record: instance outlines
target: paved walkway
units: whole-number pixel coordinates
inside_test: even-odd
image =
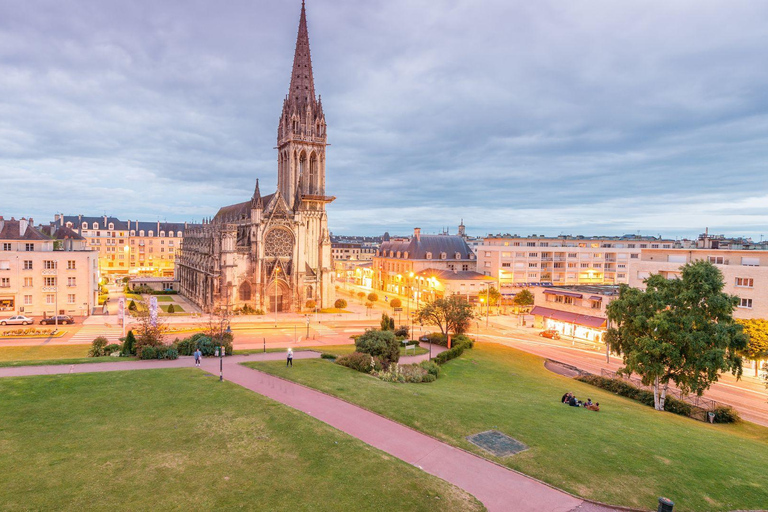
[[[308,388],[240,365],[244,361],[284,360],[285,352],[242,356],[231,356],[224,359],[224,373],[225,379],[314,417],[366,443],[420,468],[467,491],[481,501],[489,511],[546,512],[598,512],[615,510],[589,503],[482,458],[451,446],[403,425],[326,394]],[[144,361],[0,368],[0,377],[190,367],[192,358],[185,357],[175,361]],[[219,359],[208,358],[203,361],[203,369],[213,374],[219,373]],[[306,351],[293,354],[296,360],[320,357],[318,353]]]

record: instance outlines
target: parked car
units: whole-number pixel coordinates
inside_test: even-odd
[[[0,325],[29,325],[34,323],[34,319],[21,315],[16,315],[18,316],[13,316],[9,318],[0,320]]]
[[[539,333],[540,336],[548,338],[557,340],[561,338],[559,332],[553,329],[549,329],[551,330],[546,330]]]
[[[74,324],[74,318],[68,315],[55,315],[57,316],[48,317],[41,320],[40,323],[41,325],[68,324]]]

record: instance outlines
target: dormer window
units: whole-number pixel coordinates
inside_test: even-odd
[[[151,237],[155,236],[154,235],[153,232],[154,234],[153,230],[151,230],[148,232],[148,236]]]
[[[145,234],[144,230],[140,230],[139,235],[139,236],[144,237],[145,235]]]
[[[136,233],[135,230],[131,230],[130,235],[131,236],[135,236]]]
[[[399,251],[397,251],[396,256],[397,258],[401,258],[401,252]]]
[[[432,254],[431,252],[427,252],[425,256],[426,256],[426,259],[431,260],[432,258]]]
[[[74,225],[70,222],[67,222],[66,225],[67,228],[72,228],[73,226]]]
[[[88,227],[87,223],[83,222],[82,225],[82,229],[87,229]]]
[[[159,236],[161,237],[165,237],[165,233],[164,231],[160,231],[160,235]]]
[[[171,231],[168,233],[168,237],[174,237],[174,233],[175,232]]]
[[[447,254],[445,252],[441,252],[440,255],[440,259],[443,260],[447,259]]]
[[[406,250],[406,252],[404,252],[403,258],[406,259],[408,259],[409,254]]]
[[[98,229],[98,223],[96,222],[95,221],[92,225],[93,229]]]
[[[109,223],[108,229],[111,230],[115,229],[114,228],[114,224],[113,223]]]
[[[454,256],[454,260],[455,259],[457,260],[462,259],[461,254],[458,252],[456,252]]]
[[[394,251],[390,251],[390,252],[389,256],[392,257],[394,257]]]

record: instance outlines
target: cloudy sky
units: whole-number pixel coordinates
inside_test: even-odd
[[[316,90],[322,96],[329,134],[327,192],[338,197],[328,210],[331,230],[338,234],[408,233],[415,225],[431,233],[464,220],[470,233],[621,234],[633,232],[692,237],[703,231],[768,238],[768,2],[649,1],[375,0],[308,0],[307,5]],[[300,8],[299,0],[156,1],[0,0],[0,215],[33,216],[38,223],[57,214],[111,214],[125,219],[191,221],[214,215],[219,207],[249,199],[258,176],[264,194],[276,187],[276,126],[288,86]]]

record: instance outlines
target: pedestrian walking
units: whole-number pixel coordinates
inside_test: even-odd
[[[291,366],[292,368],[293,356],[293,352],[291,348],[289,348],[287,354],[287,361],[286,366]]]
[[[200,366],[202,354],[199,348],[194,352],[195,366],[198,367]]]

